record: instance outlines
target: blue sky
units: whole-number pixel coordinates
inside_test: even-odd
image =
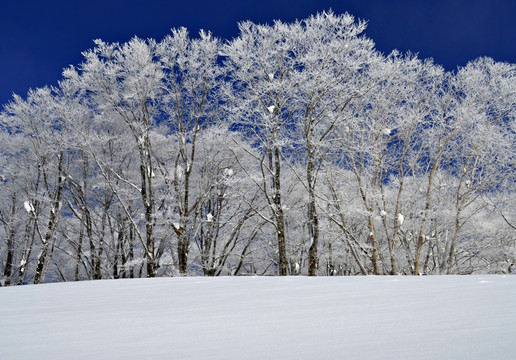
[[[416,52],[423,58],[431,57],[448,70],[453,70],[480,56],[490,56],[496,60],[516,63],[516,0],[242,0],[238,1],[222,0],[145,0],[90,0],[86,1],[64,0],[0,0],[0,105],[7,103],[15,92],[24,97],[30,88],[55,84],[61,77],[61,70],[71,64],[78,65],[82,59],[81,52],[93,46],[92,40],[98,38],[111,42],[124,42],[135,36],[160,40],[174,27],[186,26],[193,35],[201,28],[212,31],[218,37],[228,39],[237,36],[237,23],[246,19],[259,23],[270,23],[275,19],[286,21],[305,18],[319,11],[330,9],[338,13],[346,12],[370,22],[366,34],[375,41],[377,49],[387,53],[394,49]]]

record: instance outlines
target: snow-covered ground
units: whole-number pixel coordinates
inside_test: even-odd
[[[181,359],[361,359],[516,359],[516,276],[371,277],[286,277],[163,278],[69,283],[0,288],[0,360],[37,359]]]

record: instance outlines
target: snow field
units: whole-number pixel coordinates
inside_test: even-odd
[[[372,277],[232,277],[210,278],[201,277],[111,280],[0,288],[0,360],[40,359],[342,359],[513,359],[516,355],[516,276],[484,276]]]

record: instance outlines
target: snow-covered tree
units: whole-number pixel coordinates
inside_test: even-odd
[[[339,15],[329,11],[290,23],[257,24],[247,21],[239,24],[240,35],[224,44],[204,30],[194,39],[185,28],[175,29],[161,41],[134,38],[123,44],[95,41],[95,47],[83,53],[84,63],[65,69],[57,86],[31,90],[25,98],[16,95],[0,114],[0,285],[49,281],[200,274],[207,276],[247,274],[426,274],[491,272],[512,273],[516,259],[514,206],[516,117],[516,73],[514,65],[480,57],[454,73],[411,54],[380,54],[363,32],[367,24],[348,14]]]
[[[259,148],[260,152],[256,159],[260,167],[261,177],[253,179],[260,188],[268,204],[269,212],[262,214],[263,219],[273,226],[278,249],[278,271],[280,275],[287,275],[287,238],[285,224],[285,212],[282,195],[282,152],[290,143],[288,134],[293,121],[293,114],[297,109],[295,94],[296,83],[293,73],[299,65],[296,42],[300,40],[295,35],[302,32],[299,22],[288,24],[276,21],[273,26],[255,24],[248,21],[239,24],[240,34],[223,48],[226,70],[231,81],[225,89],[227,112],[231,115],[229,119],[248,139],[253,146]]]
[[[192,177],[199,169],[199,163],[210,159],[199,159],[197,154],[199,138],[204,130],[217,125],[219,119],[217,91],[223,78],[218,61],[220,47],[219,40],[210,33],[201,31],[198,39],[191,38],[185,28],[172,29],[172,34],[158,44],[157,51],[164,75],[162,84],[164,92],[160,109],[160,121],[170,130],[170,136],[176,139],[175,144],[165,151],[160,159],[160,171],[165,175],[165,184],[170,198],[165,200],[162,205],[168,215],[170,229],[177,235],[177,253],[179,273],[186,275],[188,268],[188,254],[200,221],[200,208],[205,198],[217,185],[217,176],[209,179],[203,188],[194,188],[193,184],[196,179]]]

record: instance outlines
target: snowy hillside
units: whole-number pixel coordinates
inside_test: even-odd
[[[225,359],[515,359],[516,352],[516,276],[431,276],[425,277],[329,277],[320,278],[286,277],[164,278],[68,283],[0,288],[0,358],[4,360],[35,359]]]

